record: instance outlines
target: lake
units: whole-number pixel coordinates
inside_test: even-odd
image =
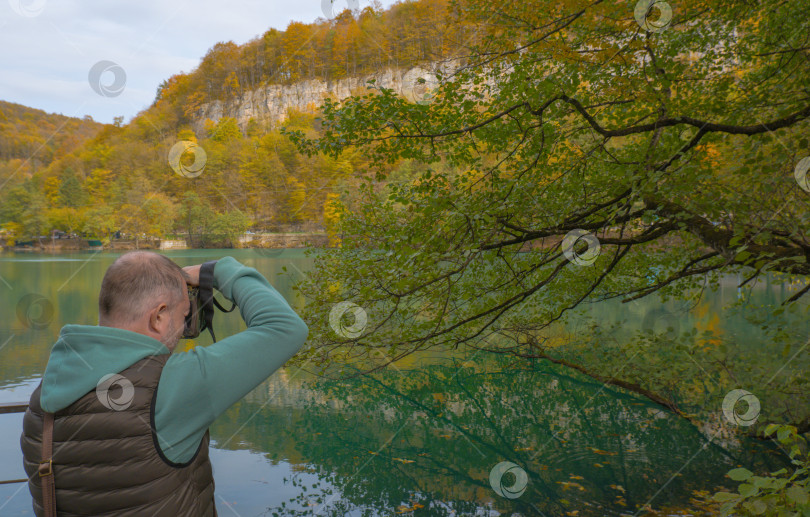
[[[721,486],[734,487],[724,473],[737,466],[776,471],[784,459],[765,442],[754,440],[709,440],[693,424],[634,394],[605,386],[584,375],[552,364],[470,354],[433,352],[392,365],[374,375],[329,381],[300,368],[282,368],[219,418],[210,429],[217,509],[221,516],[320,515],[473,515],[635,515],[648,505],[664,515],[689,506],[691,498]],[[119,255],[111,252],[50,255],[7,252],[0,255],[0,402],[27,401],[46,365],[50,348],[65,323],[97,325],[97,296],[104,270]],[[183,267],[228,255],[258,270],[299,310],[303,303],[291,288],[313,263],[301,249],[291,249],[278,253],[254,250],[188,250],[165,253]],[[622,330],[675,326],[679,322],[657,302],[644,300],[625,306],[604,302],[590,309],[593,316],[610,321],[626,320]],[[19,441],[22,414],[0,415],[0,481],[24,477]],[[26,483],[0,485],[0,515],[33,516]],[[45,298],[35,328],[27,328],[15,314],[20,300],[31,293]],[[685,317],[695,317],[695,311],[716,310],[738,291],[726,285],[706,295],[707,304],[689,309]],[[245,328],[237,311],[215,316],[216,333],[221,338]],[[736,319],[714,318],[727,332],[755,339],[757,330]],[[785,293],[785,284],[773,284],[756,291],[764,304]],[[178,348],[211,344],[207,331],[194,341],[182,341]]]

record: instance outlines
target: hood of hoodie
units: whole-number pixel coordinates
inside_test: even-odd
[[[158,340],[132,331],[111,327],[84,325],[65,325],[60,332],[60,336],[52,348],[42,382],[40,404],[45,411],[56,412],[68,406],[96,387],[102,377],[122,371],[147,356],[171,353],[169,349]]]

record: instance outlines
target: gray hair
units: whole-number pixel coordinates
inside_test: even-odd
[[[175,263],[167,257],[158,253],[146,251],[133,251],[120,256],[108,268],[103,278],[99,296],[99,321],[111,321],[119,323],[128,323],[137,320],[162,298],[169,297],[172,304],[180,302],[186,295],[186,282],[187,274]]]

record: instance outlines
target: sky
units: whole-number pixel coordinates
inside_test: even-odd
[[[282,30],[292,21],[310,22],[331,17],[348,6],[361,9],[369,5],[370,0],[336,0],[332,7],[329,0],[168,0],[108,1],[98,0],[0,0],[0,99],[55,113],[77,117],[89,115],[96,121],[112,123],[114,117],[123,116],[125,123],[153,102],[159,83],[174,74],[193,70],[207,51],[217,42],[230,40],[242,45],[272,27]],[[382,7],[389,7],[395,0],[381,0]]]

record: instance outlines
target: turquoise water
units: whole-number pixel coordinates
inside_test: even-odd
[[[512,362],[505,358],[434,353],[388,368],[375,375],[341,381],[325,380],[299,368],[282,368],[217,420],[210,430],[218,514],[244,517],[266,515],[567,515],[632,515],[647,503],[654,508],[685,508],[696,491],[731,485],[724,472],[738,465],[775,470],[783,459],[764,442],[709,439],[691,424],[636,395],[604,386],[587,377],[548,363]],[[118,254],[104,252],[51,255],[7,253],[0,255],[0,311],[4,316],[0,333],[0,402],[27,401],[44,370],[50,347],[64,323],[97,324],[97,295],[104,270]],[[254,250],[191,250],[165,253],[183,266],[229,255],[262,272],[296,309],[303,306],[291,287],[312,264],[301,249],[266,255]],[[0,480],[24,477],[19,443],[22,415],[0,415]],[[610,303],[592,307],[591,316],[607,321],[630,320],[626,328],[672,324],[653,302],[640,302],[629,308]],[[26,484],[0,485],[0,515],[33,515]],[[500,496],[489,480],[495,466],[506,461],[518,466],[502,476],[500,487],[510,487],[525,472],[526,488],[518,497]],[[44,298],[35,329],[24,326],[15,313],[21,299],[30,293]],[[217,336],[228,335],[245,328],[237,312],[216,316]],[[736,296],[734,289],[709,294],[707,309],[718,312],[723,297]],[[729,333],[750,334],[742,322],[720,318]],[[776,296],[784,285],[773,285],[762,291],[762,297]],[[186,346],[210,345],[207,333]]]

